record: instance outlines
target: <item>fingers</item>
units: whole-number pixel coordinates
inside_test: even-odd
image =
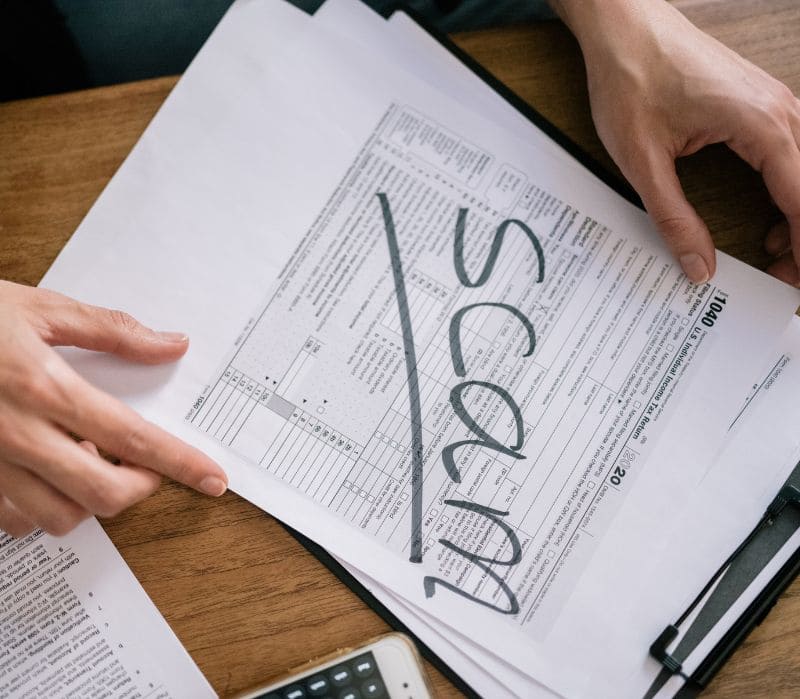
[[[225,473],[214,461],[198,450],[144,419],[126,405],[97,389],[69,370],[68,377],[68,393],[77,398],[68,405],[54,405],[54,420],[65,428],[90,440],[125,463],[140,466],[171,478],[208,495],[221,496],[227,488],[227,478]]]
[[[89,512],[75,503],[37,476],[25,469],[3,461],[0,465],[0,491],[6,499],[10,501],[23,520],[35,524],[51,534],[58,536],[65,535],[84,519],[89,516]]]
[[[51,349],[43,344],[37,351],[29,353],[33,366],[21,367],[7,374],[4,399],[9,404],[0,408],[0,455],[12,455],[12,461],[41,472],[44,478],[88,506],[94,512],[112,512],[120,510],[119,505],[141,499],[155,488],[154,472],[170,477],[209,495],[221,495],[227,488],[227,476],[216,463],[201,452],[145,420],[132,409],[86,382]],[[81,435],[124,462],[123,466],[109,472],[104,461],[86,452],[60,432],[54,425],[65,431]],[[0,388],[4,377],[0,370]],[[103,497],[109,508],[103,509]]]
[[[227,489],[227,478],[221,468],[208,457],[140,417],[137,413],[84,381],[45,343],[74,344],[152,363],[181,356],[187,347],[186,338],[155,333],[124,314],[84,305],[52,292],[0,283],[0,428],[0,527],[17,535],[39,526],[52,534],[64,534],[91,513],[109,517],[151,494],[158,487],[162,473],[210,495],[220,495]],[[101,448],[121,458],[123,464],[114,466],[100,457],[92,444],[77,445],[65,432],[76,433],[96,442]]]
[[[26,444],[22,453],[13,456],[15,462],[24,463],[26,467],[67,497],[91,513],[104,517],[112,517],[155,492],[160,482],[160,476],[146,469],[123,464],[113,465],[101,458],[94,447],[82,447],[53,427],[44,424],[36,432],[35,442]],[[11,450],[7,449],[6,453],[11,455]]]
[[[797,211],[800,212],[800,185],[796,186],[792,183],[786,185],[781,181],[781,177],[791,177],[790,171],[785,175],[780,174],[780,164],[773,167],[764,167],[764,178],[775,202],[790,218],[779,222],[768,231],[764,243],[766,251],[776,259],[767,267],[767,272],[784,282],[793,286],[800,286],[800,213],[793,213],[792,206],[796,198]],[[800,178],[800,151],[798,151],[798,158],[796,178]],[[768,180],[767,174],[768,170],[770,175]],[[777,200],[780,195],[781,201]]]
[[[62,432],[46,422],[32,418],[24,419],[9,417],[3,440],[3,461],[24,469],[88,512],[105,517],[111,517],[153,493],[160,483],[160,476],[146,469],[123,464],[118,466],[111,464],[100,457],[95,447],[87,443],[80,446]],[[0,485],[0,490],[19,506],[24,513],[32,514],[30,510],[15,498],[13,493]]]
[[[795,143],[781,152],[772,153],[764,162],[762,172],[765,183],[773,199],[786,218],[795,263],[800,266],[800,150]]]
[[[123,510],[153,494],[160,485],[162,476],[148,469],[124,463],[112,464],[101,457],[96,446],[91,442],[84,440],[78,446],[88,453],[93,464],[101,464],[101,476],[108,480],[102,488],[95,487],[87,489],[87,495],[95,499],[83,501],[81,493],[74,499],[102,517],[113,517]],[[93,502],[98,504],[92,508]]]
[[[800,102],[784,89],[768,113],[757,112],[741,123],[733,138],[728,141],[728,145],[751,166],[761,172],[766,186],[773,200],[787,220],[769,231],[764,246],[771,255],[782,255],[791,246],[794,259],[794,267],[783,256],[770,267],[781,280],[798,285],[797,268],[800,264]]]
[[[798,273],[798,267],[790,250],[783,254],[776,260],[768,266],[767,271],[768,273],[782,281],[793,286],[800,286],[800,273]]]
[[[156,364],[176,360],[184,354],[188,347],[188,337],[182,333],[155,331],[143,325],[127,313],[84,304],[57,293],[45,290],[36,290],[35,302],[37,313],[36,324],[41,330],[43,338],[51,345],[67,345],[114,354],[126,359],[147,364]]]
[[[673,159],[666,154],[651,153],[649,157],[640,158],[625,174],[641,197],[646,208],[666,243],[679,262],[688,279],[696,284],[707,282],[715,271],[715,252],[714,245],[706,225],[686,198],[676,173]]]
[[[36,529],[35,525],[22,515],[13,503],[0,494],[0,530],[4,531],[12,537],[17,538],[21,538],[26,536]]]
[[[34,455],[33,463],[28,463],[36,472],[5,460],[0,463],[0,507],[0,528],[15,537],[24,536],[38,526],[53,535],[64,535],[91,514],[110,517],[150,495],[158,486],[161,478],[145,469],[123,465],[116,466],[101,459],[95,446],[87,441],[78,446],[66,436],[60,435],[74,449],[64,449],[61,443],[48,456]],[[74,473],[86,468],[89,463],[91,467],[88,472]],[[26,461],[31,461],[31,454],[25,454]],[[34,462],[45,458],[40,464]]]
[[[795,98],[794,103],[794,108],[790,116],[791,127],[796,144],[800,149],[800,99]]]
[[[781,221],[770,229],[767,234],[764,241],[765,249],[769,254],[775,257],[779,256],[791,250],[791,240],[789,228],[787,221]]]

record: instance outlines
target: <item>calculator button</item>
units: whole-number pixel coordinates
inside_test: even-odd
[[[339,694],[339,699],[361,699],[361,695],[357,690],[352,688],[348,688]]]
[[[355,661],[355,674],[361,678],[366,678],[373,674],[375,668],[374,664],[370,658],[365,657]]]
[[[316,675],[306,680],[306,682],[310,697],[316,697],[326,695],[330,687],[328,680],[324,675]]]
[[[385,696],[385,689],[380,679],[375,678],[366,682],[362,686],[362,694],[365,699],[377,699]]]
[[[329,672],[333,685],[337,687],[341,687],[349,683],[352,675],[348,667],[344,665],[333,667]]]
[[[293,685],[284,689],[283,692],[284,699],[305,699],[307,695],[304,689],[299,685]]]

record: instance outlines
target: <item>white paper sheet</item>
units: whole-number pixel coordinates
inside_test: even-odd
[[[433,86],[518,134],[521,138],[536,139],[538,130],[506,103],[497,99],[493,91],[403,12],[396,12],[386,21],[358,0],[327,0],[313,17],[327,28],[349,37],[369,50],[379,51]],[[472,686],[483,696],[503,696],[511,690],[516,696],[547,696],[549,691],[523,674],[500,662],[485,650],[463,638],[455,645],[448,640],[435,621],[421,610],[413,609],[349,565],[348,570]],[[769,473],[759,472],[767,486],[766,495],[753,502],[757,509],[772,492],[769,478],[777,473],[779,479],[793,459],[780,450],[791,452],[795,445],[796,424],[800,424],[800,410],[795,409],[791,386],[800,376],[782,376],[783,395],[773,389],[768,406],[746,423],[745,432],[721,457],[716,473],[729,472],[731,478],[742,470],[749,471],[747,460],[752,454],[752,444],[765,441],[761,438],[761,425],[779,425],[778,432],[768,440],[772,451],[757,458]],[[684,667],[693,668],[705,655],[762,587],[754,583],[698,651],[694,653]],[[796,320],[783,342],[782,352],[796,356],[800,353],[800,339]],[[701,490],[701,497],[724,500],[716,480],[709,477],[706,487]],[[738,527],[724,527],[730,541],[746,532],[749,520],[742,518]],[[778,569],[780,556],[776,558],[761,577],[765,580]],[[719,542],[713,541],[705,551],[713,563]],[[664,690],[668,696],[683,685],[679,677]],[[654,676],[656,669],[648,663],[643,668],[643,675]],[[782,551],[781,564],[796,547],[788,545]],[[543,147],[557,147],[550,139],[542,137]],[[739,452],[744,440],[748,440],[748,447]]]
[[[65,537],[54,537],[38,531],[16,540],[0,532],[0,697],[142,697],[149,699],[199,699],[216,695],[124,562],[95,519],[87,520]]]
[[[518,697],[528,699],[547,699],[560,696],[516,668],[504,662],[478,642],[462,635],[458,634],[421,609],[412,605],[343,561],[340,561],[362,584],[445,663],[480,696],[495,699],[502,699],[506,697]]]
[[[800,404],[797,400],[796,387],[800,381],[800,318],[796,317],[788,329],[774,356],[731,433],[730,439],[717,462],[686,508],[680,524],[670,535],[670,545],[651,558],[657,564],[645,589],[651,594],[642,594],[629,618],[652,617],[653,608],[661,615],[662,627],[672,622],[756,523],[800,458]],[[530,678],[500,661],[484,648],[462,637],[454,643],[440,625],[421,610],[411,607],[352,567],[346,567],[357,578],[482,696],[546,697],[553,694]],[[684,673],[691,674],[779,569],[800,546],[800,533],[796,533],[752,582],[713,629],[683,663]],[[635,671],[637,686],[644,687],[656,678],[661,667],[644,654]],[[683,679],[675,675],[656,696],[669,698],[683,687]],[[675,593],[664,597],[662,580],[668,580]],[[692,551],[692,560],[686,560],[687,549]]]
[[[525,139],[535,139],[538,146],[563,155],[565,166],[573,158],[546,136],[531,128],[531,123],[503,100],[498,100],[495,92],[483,81],[475,79],[475,75],[404,13],[397,11],[387,21],[359,0],[326,0],[314,15],[314,21],[372,51],[380,52],[386,60],[390,60],[459,102]],[[470,686],[482,696],[497,699],[509,696],[534,698],[559,696],[525,674],[502,662],[484,648],[460,635],[455,643],[451,638],[453,632],[420,609],[413,607],[344,561],[340,561],[348,570]],[[576,170],[582,171],[580,165],[575,163]]]
[[[563,149],[496,93],[488,84],[481,80],[449,51],[422,29],[404,12],[397,10],[386,20],[360,0],[326,0],[314,14],[314,21],[373,52],[379,52],[383,59],[391,62],[426,82],[434,89],[458,102],[470,110],[556,156],[563,167],[573,167],[584,176],[587,171],[574,157]]]
[[[673,544],[653,554],[650,576],[653,583],[640,591],[635,608],[659,609],[665,620],[663,627],[678,616],[760,519],[800,459],[800,404],[797,399],[797,387],[800,383],[800,318],[795,317],[756,393],[752,396],[745,413],[732,429],[730,440],[716,465],[700,485],[691,500],[686,504],[669,537]],[[748,587],[684,664],[684,672],[691,673],[799,545],[800,540],[795,534]],[[680,598],[678,602],[659,598],[654,588],[656,580],[667,580]],[[703,545],[687,547],[682,542],[701,540]]]
[[[588,176],[583,182],[548,153],[493,126],[379,58],[328,34],[280,2],[235,3],[43,282],[87,301],[122,307],[154,326],[186,329],[194,341],[187,357],[174,369],[148,373],[109,359],[69,353],[76,366],[156,421],[208,451],[228,469],[233,488],[463,635],[482,639],[498,656],[561,693],[578,696],[607,694],[630,668],[606,637],[614,616],[598,604],[597,593],[616,589],[621,578],[634,588],[646,571],[639,561],[714,460],[735,404],[798,304],[797,293],[721,254],[714,284],[697,289],[685,283],[644,215]],[[459,381],[433,361],[451,312],[464,303],[499,299],[461,288],[448,259],[458,205],[469,207],[468,276],[477,276],[474,262],[486,256],[469,236],[489,230],[511,214],[529,219],[542,241],[548,275],[536,286],[536,256],[517,229],[496,262],[508,280],[490,290],[522,300],[536,324],[536,354],[521,358],[524,336],[514,322],[464,323],[468,375],[544,389],[535,401],[514,389],[526,410],[522,433],[528,463],[543,459],[537,471],[508,454],[496,492],[477,492],[488,471],[463,465],[464,492],[454,490],[439,464],[426,471],[424,563],[408,564],[408,469],[386,474],[410,454],[400,344],[381,211],[371,190],[377,181],[389,194],[409,283],[427,402],[440,384],[447,392]],[[523,611],[513,620],[437,587],[432,598],[425,595],[423,575],[474,578],[477,568],[454,558],[435,537],[464,535],[467,521],[485,554],[508,556],[501,536],[459,504],[448,516],[433,494],[440,487],[459,498],[511,504],[526,489],[547,494],[530,521],[546,534],[526,533],[525,563],[514,571]],[[600,430],[596,456],[571,472],[587,434],[575,417]],[[533,498],[525,494],[510,521],[521,532]],[[351,476],[347,460],[363,449],[370,467]],[[381,517],[406,527],[407,535],[380,536]],[[469,585],[488,602],[505,603],[477,579]],[[636,466],[626,476],[613,473],[621,456]],[[588,503],[602,490],[606,504],[591,511]],[[486,357],[495,357],[484,374],[472,368]],[[626,436],[637,443],[623,454],[618,441]],[[412,228],[428,220],[430,235]],[[566,410],[573,400],[584,412]]]

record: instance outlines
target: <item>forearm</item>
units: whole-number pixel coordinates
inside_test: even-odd
[[[647,5],[662,4],[666,0],[548,0],[552,9],[577,36],[583,36],[594,32],[599,24],[605,24],[608,18],[620,20],[643,15],[647,10]]]
[[[584,28],[590,21],[592,17],[596,17],[603,7],[607,7],[618,4],[619,0],[548,0],[549,4],[553,10],[570,29],[577,35],[578,30],[582,32]]]
[[[549,4],[576,37],[584,53],[595,48],[606,50],[622,49],[638,42],[649,41],[661,31],[669,31],[674,22],[690,24],[681,13],[665,0],[548,0]]]

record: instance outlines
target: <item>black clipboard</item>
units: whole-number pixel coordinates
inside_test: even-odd
[[[445,34],[434,27],[417,12],[401,2],[388,7],[382,14],[386,20],[397,11],[402,11],[499,95],[605,184],[631,203],[644,211],[641,199],[628,183],[607,169],[535,109],[460,48]],[[678,693],[680,697],[693,697],[706,688],[713,678],[753,629],[764,620],[781,595],[800,573],[800,547],[770,580],[732,625],[691,675],[685,678],[684,688]],[[278,520],[288,533],[330,570],[333,574],[392,628],[411,637],[424,657],[467,697],[480,699],[480,695],[471,687],[406,625],[353,576],[325,549],[294,529]]]

